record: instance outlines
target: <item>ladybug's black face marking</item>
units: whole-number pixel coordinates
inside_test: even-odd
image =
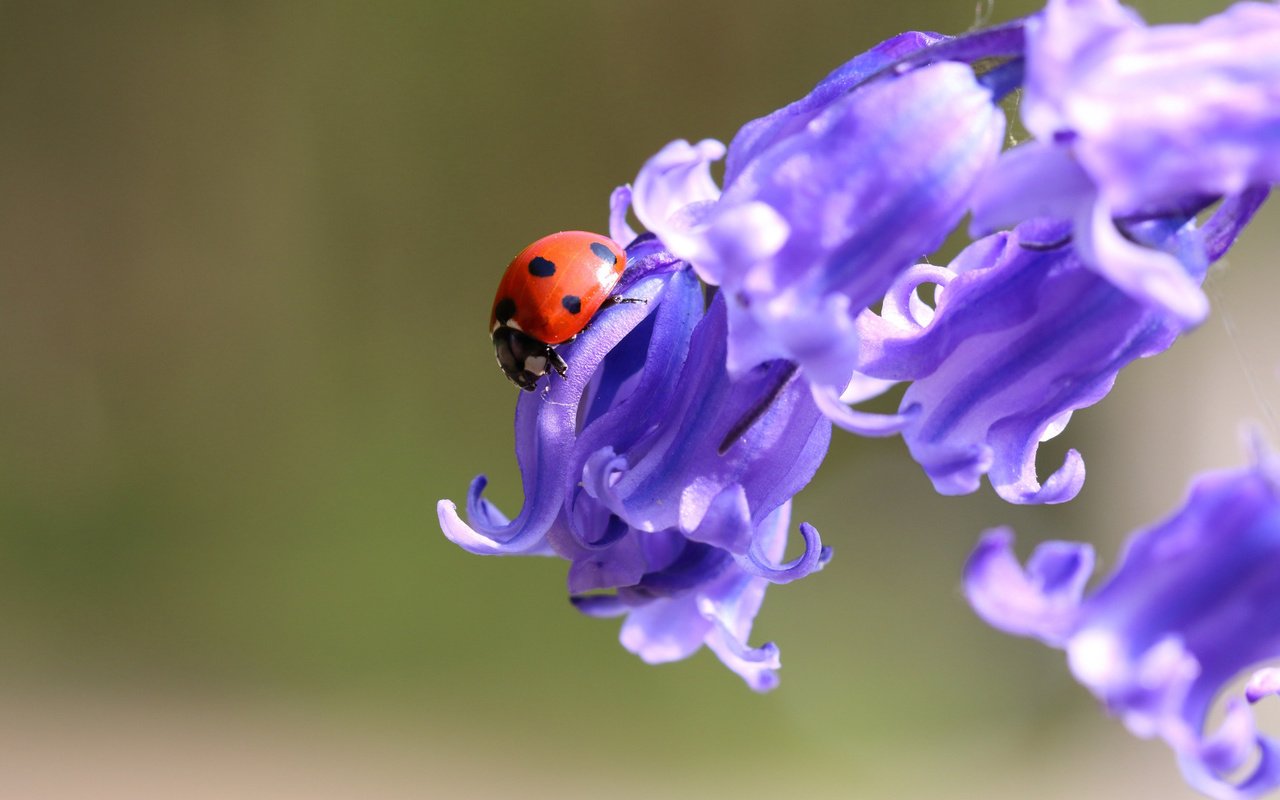
[[[556,271],[556,267],[555,263],[541,256],[537,256],[532,259],[528,266],[529,273],[535,277],[545,278],[553,276]]]
[[[572,314],[578,314],[581,310],[581,301],[579,297],[574,295],[567,295],[563,297],[561,302],[563,307]]]
[[[514,315],[516,311],[516,305],[513,299],[508,297],[501,300],[496,306],[494,312],[496,318],[499,323],[505,325]]]
[[[564,363],[551,347],[517,330],[504,325],[498,327],[492,334],[496,357],[500,367],[508,379],[525,391],[534,391],[536,382],[547,373],[549,365],[563,376]]]
[[[594,242],[590,244],[591,251],[599,258],[608,264],[613,265],[617,263],[617,256],[606,246],[598,242]]]

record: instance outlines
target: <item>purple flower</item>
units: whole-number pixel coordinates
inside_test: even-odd
[[[642,168],[634,185],[634,208],[637,218],[677,256],[690,262],[705,281],[720,286],[728,304],[730,374],[739,375],[778,358],[795,362],[809,382],[836,394],[846,388],[857,365],[859,343],[854,320],[865,307],[879,299],[896,275],[938,246],[966,211],[972,187],[997,157],[1004,133],[1004,117],[968,64],[944,61],[929,64],[925,49],[942,41],[937,35],[907,33],[886,42],[839,68],[803,99],[743,127],[727,150],[714,140],[672,142]],[[710,164],[728,154],[722,192],[710,177]]]
[[[1073,411],[1094,404],[1109,392],[1120,370],[1135,359],[1160,353],[1173,343],[1182,327],[1167,315],[1133,299],[1084,266],[1071,241],[1070,224],[1045,221],[1025,224],[1012,232],[993,235],[970,245],[948,269],[924,264],[905,272],[885,297],[881,314],[864,313],[858,323],[864,354],[859,370],[869,378],[912,382],[901,402],[905,442],[942,495],[975,492],[984,473],[1002,499],[1017,503],[1061,503],[1075,496],[1084,481],[1084,462],[1074,449],[1041,486],[1034,467],[1038,445],[1063,431]],[[1202,280],[1210,260],[1219,257],[1265,197],[1265,192],[1252,192],[1225,203],[1205,229],[1167,219],[1128,226],[1125,232],[1137,242],[1176,259],[1189,276]],[[937,310],[923,303],[916,290],[923,284],[937,285]]]
[[[516,407],[516,448],[526,499],[519,515],[510,520],[483,497],[484,476],[473,481],[464,524],[451,501],[438,503],[439,520],[446,536],[471,553],[505,555],[557,555],[570,561],[568,588],[576,608],[593,616],[627,615],[621,635],[624,646],[651,663],[685,658],[705,644],[758,691],[777,684],[778,652],[772,644],[754,650],[745,644],[768,583],[785,583],[819,570],[831,555],[810,526],[801,525],[806,551],[790,564],[779,564],[785,545],[790,499],[813,475],[826,452],[831,428],[789,365],[778,362],[730,379],[725,368],[726,324],[723,298],[718,296],[704,312],[702,284],[651,237],[641,237],[628,248],[629,264],[618,293],[647,301],[608,308],[562,353],[571,366],[566,380],[551,380],[544,390],[521,394]]]
[[[1138,736],[1163,738],[1175,751],[1188,782],[1214,798],[1254,798],[1280,785],[1280,750],[1276,742],[1257,732],[1244,696],[1226,697],[1224,719],[1214,732],[1206,730],[1209,713],[1229,682],[1280,653],[1280,471],[1272,456],[1263,454],[1252,467],[1204,474],[1194,482],[1184,506],[1165,521],[1131,536],[1116,570],[1091,592],[1084,589],[1094,562],[1089,545],[1052,541],[1037,548],[1024,569],[1012,553],[1013,533],[1005,528],[988,532],[971,557],[965,572],[965,589],[971,605],[988,623],[1009,633],[1034,637],[1066,651],[1072,673]],[[1263,670],[1251,680],[1247,699],[1254,701],[1277,690],[1273,670]]]
[[[1251,676],[1246,686],[1245,696],[1249,703],[1256,703],[1264,697],[1280,693],[1280,668],[1273,668],[1260,669]]]
[[[1051,0],[1043,13],[1026,21],[1026,71],[1021,114],[1035,140],[1008,151],[974,198],[975,230],[983,232],[1042,215],[1073,221],[1076,247],[1084,261],[1133,297],[1173,312],[1184,325],[1201,321],[1208,307],[1197,278],[1164,251],[1127,240],[1113,220],[1195,212],[1219,196],[1233,195],[1280,180],[1280,7],[1270,3],[1241,3],[1196,25],[1145,26],[1135,13],[1112,0]]]

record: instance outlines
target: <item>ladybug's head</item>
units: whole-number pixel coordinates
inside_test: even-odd
[[[501,324],[493,332],[492,337],[496,358],[501,369],[508,379],[525,391],[534,391],[537,380],[546,374],[556,358],[548,345],[518,330]]]

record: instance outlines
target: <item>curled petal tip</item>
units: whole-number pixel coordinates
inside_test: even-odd
[[[1075,622],[1085,583],[1092,572],[1094,561],[1093,549],[1087,545],[1064,542],[1050,542],[1040,545],[1024,568],[1013,554],[1014,534],[1010,528],[998,528],[985,533],[964,567],[964,591],[972,607],[988,624],[1012,634],[1036,637],[1051,644],[1062,643]]]
[[[554,555],[546,537],[546,531],[538,531],[529,527],[513,527],[513,534],[508,538],[498,538],[477,530],[462,520],[455,505],[451,500],[443,499],[437,502],[438,521],[445,536],[468,552],[481,555],[524,555],[537,556]],[[494,508],[491,512],[492,516],[505,522],[505,518]]]
[[[1134,299],[1164,311],[1179,321],[1184,328],[1194,327],[1204,320],[1209,310],[1209,302],[1200,287],[1200,278],[1189,275],[1186,265],[1177,257],[1167,252],[1131,240],[1123,235],[1113,219],[1112,209],[1100,200],[1078,212],[1074,229],[1079,249],[1086,263]]]
[[[437,505],[437,513],[440,526],[446,537],[467,551],[478,554],[500,554],[504,552],[503,544],[476,531],[464,522],[459,515],[455,504],[451,501],[442,498]]]
[[[1041,484],[1037,483],[1034,476],[1034,455],[1028,469],[1030,477],[1022,477],[1015,481],[1005,482],[999,477],[992,475],[993,484],[999,496],[1008,502],[1018,504],[1057,504],[1070,501],[1079,493],[1085,478],[1085,467],[1083,459],[1077,450],[1072,449],[1067,452],[1062,465]]]
[[[722,610],[709,597],[699,597],[697,606],[700,614],[714,625],[707,638],[707,645],[727,666],[742,677],[749,687],[758,692],[769,692],[780,684],[776,671],[781,668],[779,648],[771,641],[757,648],[748,647],[724,617]]]
[[[1248,704],[1235,697],[1227,702],[1224,718],[1216,731],[1198,744],[1197,754],[1201,760],[1215,771],[1224,774],[1240,768],[1255,751],[1258,733]]]
[[[622,500],[613,489],[628,468],[626,457],[616,455],[612,447],[604,447],[587,458],[582,469],[581,481],[583,488],[588,495],[598,500],[614,513],[626,517],[626,510]]]
[[[896,414],[886,414],[856,410],[845,404],[842,400],[839,392],[830,387],[811,382],[810,387],[815,403],[819,409],[831,422],[845,430],[867,437],[883,437],[895,435],[901,432],[910,424],[915,412],[910,408]]]
[[[1280,694],[1280,668],[1271,667],[1259,670],[1253,673],[1245,688],[1245,697],[1250,704],[1257,703],[1265,697],[1272,695]]]
[[[983,475],[988,473],[995,462],[994,448],[985,444],[971,444],[959,447],[933,446],[913,449],[913,457],[923,466],[937,493],[947,496],[970,494],[978,489]],[[912,407],[908,407],[907,411],[915,414]],[[913,444],[909,438],[909,447]]]
[[[676,140],[668,144],[644,165],[637,177],[632,192],[633,211],[648,230],[658,235],[672,252],[682,257],[690,255],[681,245],[688,225],[692,222],[688,213],[691,209],[702,207],[718,199],[721,192],[711,175],[710,165],[724,156],[725,146],[716,140],[706,139],[694,145],[685,140]]]
[[[804,553],[793,561],[782,565],[774,566],[754,547],[744,555],[735,555],[735,560],[741,569],[751,575],[776,584],[788,583],[806,576],[821,569],[831,558],[833,550],[822,545],[817,529],[807,523],[801,523],[800,530],[805,546]]]
[[[627,220],[627,215],[631,207],[632,189],[630,184],[624,184],[613,191],[610,198],[610,215],[609,222],[610,236],[619,244],[626,246],[633,242],[638,236]]]

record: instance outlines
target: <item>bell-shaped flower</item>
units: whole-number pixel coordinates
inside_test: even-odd
[[[900,415],[907,420],[901,435],[942,495],[974,492],[985,474],[1001,498],[1014,503],[1051,503],[1071,500],[1084,482],[1084,464],[1078,452],[1070,449],[1063,464],[1041,483],[1035,471],[1038,444],[1061,433],[1075,410],[1095,404],[1109,392],[1120,370],[1131,362],[1166,350],[1183,330],[1174,318],[1125,294],[1085,266],[1071,242],[1070,224],[1043,220],[980,240],[963,251],[948,269],[924,264],[907,271],[886,295],[880,314],[865,311],[858,323],[864,351],[860,371],[869,378],[912,382],[901,400]],[[1253,191],[1224,203],[1204,228],[1168,218],[1129,226],[1125,234],[1176,261],[1191,280],[1202,281],[1209,262],[1221,256],[1265,197],[1265,192]],[[936,309],[925,303],[917,291],[924,284],[935,284]]]
[[[641,223],[725,295],[729,322],[728,365],[735,377],[778,358],[796,363],[807,381],[838,393],[849,383],[858,359],[857,315],[881,296],[896,276],[940,244],[968,209],[971,190],[998,155],[1004,133],[1004,116],[967,62],[927,59],[930,48],[949,44],[937,35],[908,33],[888,41],[839,68],[803,99],[743,127],[728,149],[714,140],[672,142],[643,167],[634,183],[634,213]],[[723,192],[715,186],[709,166],[727,154]]]
[[[1044,12],[1026,20],[1025,84],[1021,102],[1022,120],[1035,138],[1007,152],[974,197],[974,229],[980,234],[1034,217],[1050,216],[1072,221],[1076,248],[1085,262],[1135,298],[1172,312],[1184,326],[1201,321],[1209,308],[1197,281],[1169,253],[1125,238],[1122,223],[1133,218],[1194,213],[1216,199],[1280,181],[1280,5],[1247,1],[1194,25],[1146,26],[1135,13],[1112,0],[1050,0]]]
[[[988,532],[971,557],[965,572],[965,591],[974,609],[990,624],[1009,633],[1034,637],[1066,651],[1072,674],[1137,736],[1162,738],[1173,748],[1189,784],[1218,800],[1252,799],[1280,786],[1280,744],[1257,731],[1248,704],[1277,691],[1274,668],[1256,672],[1244,696],[1227,694],[1228,684],[1280,656],[1280,471],[1272,456],[1263,453],[1252,467],[1204,474],[1194,482],[1184,505],[1165,521],[1132,535],[1114,572],[1091,591],[1084,589],[1094,564],[1090,546],[1057,541],[1040,545],[1023,568],[1012,552],[1013,533],[1005,528]],[[1209,724],[1217,703],[1225,709],[1220,722]]]
[[[779,362],[731,379],[725,370],[726,312],[720,295],[704,310],[703,288],[691,271],[646,235],[628,247],[629,264],[618,293],[647,302],[622,304],[603,310],[574,341],[561,348],[570,368],[564,381],[552,377],[544,390],[522,393],[516,404],[516,450],[525,493],[524,508],[511,520],[483,497],[484,476],[473,481],[464,523],[450,500],[438,503],[439,520],[447,537],[472,553],[504,555],[557,555],[569,561],[568,588],[575,607],[592,616],[626,615],[621,638],[625,647],[653,663],[685,658],[705,644],[755,689],[765,691],[777,684],[778,652],[772,644],[753,649],[746,642],[767,584],[789,582],[820,569],[830,556],[811,527],[801,525],[805,553],[783,565],[791,497],[811,478],[826,452],[831,427],[789,365]]]

